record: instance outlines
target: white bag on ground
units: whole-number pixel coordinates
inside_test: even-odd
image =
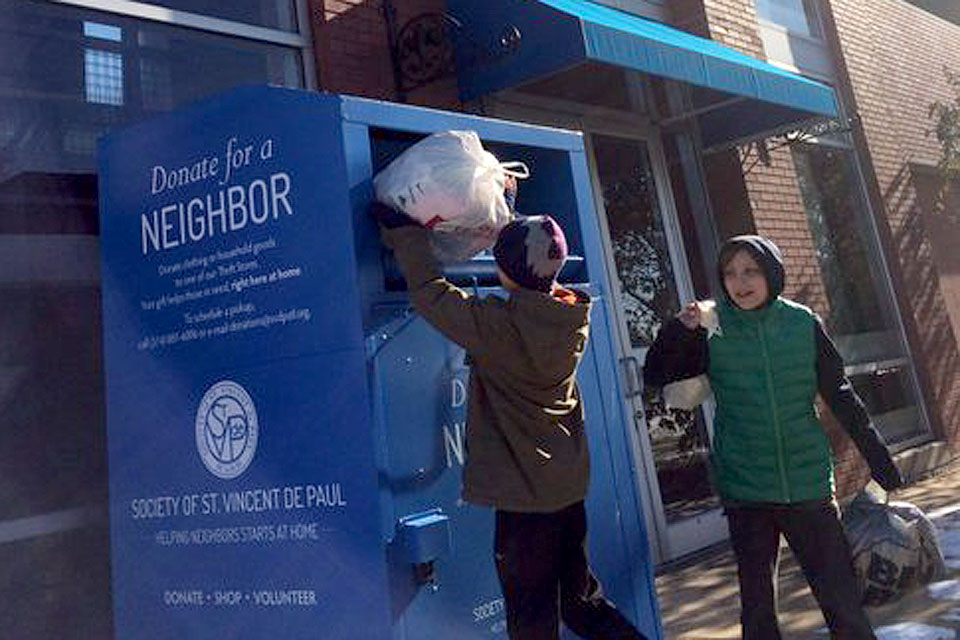
[[[937,539],[935,526],[917,506],[904,502],[885,502],[879,494],[882,490],[871,490],[868,485],[844,510],[842,521],[851,547],[855,571],[861,588],[863,604],[870,606],[881,605],[895,600],[914,587],[939,579],[946,574],[945,562]]]
[[[493,245],[499,232],[513,217],[503,195],[506,174],[527,178],[530,174],[522,163],[502,163],[492,154],[484,149],[476,133],[472,131],[445,131],[430,135],[407,149],[374,177],[373,184],[377,200],[401,211],[434,232],[433,247],[442,262],[455,262],[467,259]]]

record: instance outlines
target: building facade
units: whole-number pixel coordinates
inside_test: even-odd
[[[683,113],[704,100],[694,89],[653,74],[596,62],[545,72],[542,76],[460,102],[459,109],[500,117],[584,130],[594,166],[598,208],[607,225],[611,270],[618,273],[624,362],[640,361],[661,320],[691,295],[713,295],[710,265],[719,241],[736,233],[757,232],[773,238],[785,252],[788,276],[786,295],[809,305],[824,318],[847,363],[847,372],[908,476],[921,474],[957,456],[957,268],[950,249],[958,241],[954,197],[936,170],[941,150],[931,133],[930,105],[954,99],[944,71],[957,66],[946,52],[960,35],[956,13],[948,3],[875,0],[867,12],[859,2],[801,0],[670,1],[614,1],[593,3],[699,35],[785,70],[833,87],[841,110],[834,122],[757,134],[727,145],[704,145],[704,132]],[[343,37],[344,14],[375,14],[369,3],[326,2],[323,20],[315,12],[314,33],[326,46],[324,88],[441,107],[457,104],[456,87],[470,83],[469,54],[420,85],[396,70],[432,54],[402,38],[392,57],[396,72],[391,76],[384,42],[423,23],[423,14],[447,16],[444,37],[479,40],[464,22],[463,2],[392,6],[394,21],[367,20],[364,27],[373,39]],[[636,403],[638,461],[650,490],[650,521],[658,523],[661,559],[671,559],[725,534],[711,497],[700,492],[708,415],[678,418],[649,403]],[[837,453],[839,494],[849,495],[867,480],[868,472],[853,445],[824,410]],[[377,78],[339,71],[351,60],[381,60]],[[637,283],[652,278],[657,284],[645,293]],[[647,257],[646,270],[634,268],[641,254]]]
[[[6,419],[0,433],[0,565],[8,593],[0,605],[0,620],[14,621],[12,638],[106,638],[111,636],[107,470],[100,337],[96,138],[109,130],[238,85],[254,83],[346,93],[583,131],[617,314],[626,408],[634,418],[633,451],[653,548],[663,563],[724,539],[726,526],[705,477],[711,408],[692,413],[668,412],[638,386],[639,367],[659,325],[687,300],[717,294],[713,260],[724,237],[750,231],[770,236],[785,251],[788,295],[821,313],[847,362],[847,372],[909,476],[928,472],[960,454],[960,229],[957,192],[938,169],[942,149],[931,134],[930,105],[955,99],[944,70],[960,71],[960,17],[949,2],[893,0],[477,0],[248,0],[226,3],[184,0],[138,3],[121,0],[0,0],[0,280],[6,312],[0,320],[0,398]],[[614,32],[666,24],[675,43],[692,33],[769,65],[832,87],[838,104],[837,118],[784,117],[766,125],[764,108],[736,118],[724,113],[745,103],[714,88],[601,55],[566,64],[523,53],[539,28],[571,18]],[[844,497],[864,484],[868,471],[836,424],[829,428],[838,454],[839,493]],[[501,5],[509,19],[481,23],[479,7]],[[495,65],[499,74],[482,87],[476,79]],[[523,22],[535,11],[548,11],[536,24]]]

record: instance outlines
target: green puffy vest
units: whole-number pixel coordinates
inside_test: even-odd
[[[712,461],[716,487],[723,500],[787,503],[830,498],[834,490],[831,446],[815,412],[814,401],[817,390],[815,328],[816,316],[806,307],[778,297],[771,305],[759,310],[745,311],[723,303],[718,305],[721,332],[709,339],[709,377],[716,399]]]

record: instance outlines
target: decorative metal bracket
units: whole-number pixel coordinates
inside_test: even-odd
[[[812,141],[822,137],[848,134],[853,130],[850,121],[838,119],[820,119],[792,130],[770,137],[753,141],[740,146],[741,165],[743,166],[742,174],[745,178],[759,163],[770,167],[771,161],[771,151]]]
[[[457,64],[454,48],[454,35],[463,36],[463,25],[455,16],[445,12],[429,12],[418,14],[410,19],[400,28],[396,29],[396,10],[391,0],[384,0],[382,7],[387,24],[394,70],[396,88],[402,100],[407,92],[456,74]],[[519,46],[521,38],[520,29],[508,24],[503,30],[495,47],[490,50],[468,39],[462,52],[461,66],[471,67],[509,55]]]
[[[447,13],[423,13],[412,18],[404,24],[397,34],[392,54],[398,75],[399,90],[407,91],[424,86],[439,79],[453,75],[456,70],[452,30],[461,27],[460,23]]]

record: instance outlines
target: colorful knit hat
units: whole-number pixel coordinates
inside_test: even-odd
[[[493,250],[497,264],[508,277],[522,287],[545,292],[549,292],[567,256],[568,250],[566,240],[562,229],[549,215],[519,217],[504,227],[500,232]]]

